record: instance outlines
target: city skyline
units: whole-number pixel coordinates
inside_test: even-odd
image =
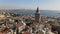
[[[60,0],[0,0],[0,9],[36,9],[37,7],[37,5],[40,9],[41,10],[60,10]]]

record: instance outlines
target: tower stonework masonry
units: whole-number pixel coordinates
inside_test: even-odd
[[[39,23],[40,13],[39,14],[39,9],[38,6],[35,14],[35,22]]]

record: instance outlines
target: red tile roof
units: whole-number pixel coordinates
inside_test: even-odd
[[[21,34],[31,34],[31,33],[27,31],[23,31],[23,33]]]
[[[19,27],[23,25],[23,23],[20,23],[16,24],[17,27]]]
[[[0,34],[3,34],[1,31]]]

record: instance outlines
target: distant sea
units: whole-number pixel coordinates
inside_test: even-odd
[[[39,11],[41,15],[48,16],[55,16],[60,17],[60,11],[52,10],[41,10]],[[37,10],[7,10],[7,12],[18,14],[23,14],[34,15],[36,11]]]

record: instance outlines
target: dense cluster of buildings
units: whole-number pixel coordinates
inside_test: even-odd
[[[41,16],[39,12],[39,8],[37,8],[35,15],[35,16],[30,15],[26,15],[19,17],[21,16],[17,17],[18,16],[14,17],[9,14],[10,13],[0,12],[0,34],[59,34],[60,31],[56,29],[59,29],[60,27],[59,23],[56,22],[58,21],[54,18],[51,18],[47,16],[48,17]]]

